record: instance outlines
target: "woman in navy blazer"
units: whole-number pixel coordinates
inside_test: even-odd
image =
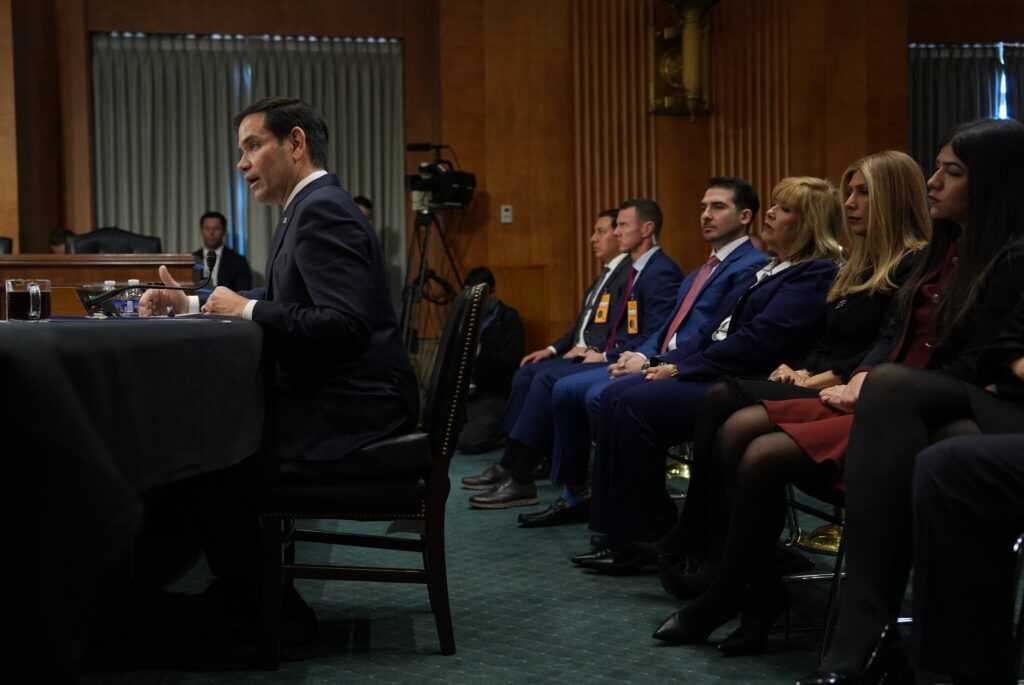
[[[803,357],[820,333],[825,319],[826,295],[835,276],[841,251],[837,238],[844,226],[840,195],[828,181],[805,177],[785,179],[776,186],[761,234],[766,250],[775,256],[770,263],[740,283],[697,336],[691,336],[681,348],[664,356],[642,376],[625,379],[610,386],[602,397],[594,471],[591,527],[608,535],[608,547],[573,558],[575,564],[612,574],[635,570],[647,560],[632,543],[659,538],[676,519],[676,511],[664,488],[664,453],[669,446],[690,439],[694,414],[710,382],[723,375],[764,375],[783,362]]]

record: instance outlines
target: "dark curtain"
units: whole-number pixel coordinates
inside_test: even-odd
[[[999,75],[1002,68],[997,48],[993,46],[981,46],[911,45],[910,50],[911,125],[911,153],[926,172],[932,169],[939,144],[950,130],[958,124],[978,118],[997,116]]]
[[[1024,44],[1004,44],[1003,53],[1007,87],[1006,97],[1007,103],[1007,115],[1018,120],[1024,121]]]

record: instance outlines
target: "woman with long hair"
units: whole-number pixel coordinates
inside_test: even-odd
[[[727,379],[714,385],[707,394],[695,431],[694,460],[686,504],[674,532],[663,542],[662,581],[668,591],[679,598],[703,595],[693,606],[671,617],[654,637],[679,643],[704,639],[713,629],[743,609],[742,627],[719,646],[727,655],[762,651],[769,628],[783,607],[784,593],[771,553],[784,522],[785,494],[779,476],[749,482],[745,487],[764,489],[756,497],[764,506],[759,510],[737,505],[732,494],[745,446],[757,436],[777,431],[761,401],[767,399],[817,398],[820,389],[845,383],[878,336],[891,300],[909,273],[931,233],[923,176],[917,164],[903,152],[888,151],[864,157],[849,166],[843,176],[850,252],[828,294],[829,309],[825,334],[797,369],[782,364],[765,380]],[[702,571],[686,577],[672,559],[703,565]],[[820,476],[812,461],[795,475],[812,479]],[[744,415],[734,422],[730,417],[743,408]]]
[[[936,171],[928,183],[935,234],[926,256],[909,278],[912,286],[901,293],[902,330],[894,333],[888,350],[874,352],[847,386],[822,399],[839,411],[856,411],[845,459],[847,580],[841,598],[837,631],[818,672],[799,681],[803,684],[875,682],[887,672],[907,670],[894,644],[894,623],[910,572],[912,543],[911,487],[915,455],[944,436],[976,432],[995,434],[1019,431],[1024,422],[1024,403],[984,389],[1014,382],[1009,364],[992,362],[1006,323],[1020,303],[1024,284],[1024,124],[1014,120],[981,120],[958,127],[939,151]],[[973,673],[989,673],[993,667],[975,652],[973,661],[963,655],[944,655],[945,662]]]

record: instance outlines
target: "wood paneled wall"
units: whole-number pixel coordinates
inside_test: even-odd
[[[910,0],[909,41],[914,42],[936,43],[1007,42],[1024,42],[1024,3],[1020,0]]]
[[[711,170],[717,174],[743,175],[753,182],[766,206],[774,183],[787,175],[810,175],[838,181],[847,165],[861,156],[886,149],[906,149],[908,140],[907,73],[907,44],[908,0],[864,0],[854,12],[842,0],[722,0],[714,10],[714,49],[711,130]]]
[[[14,51],[12,29],[12,13],[11,0],[0,0],[0,188],[13,189],[18,188],[17,145],[17,137],[15,107]],[[18,246],[19,223],[18,210],[18,197],[16,192],[0,192],[0,236],[13,238],[15,250]]]
[[[578,296],[594,277],[596,267],[586,240],[598,211],[617,206],[625,199],[633,197],[654,198],[656,194],[655,125],[648,109],[648,34],[651,24],[651,4],[643,0],[571,0],[572,13],[573,119],[574,229],[579,232],[576,240]]]
[[[790,172],[790,119],[789,20],[786,0],[752,0],[748,2],[724,2],[713,9],[712,96],[713,114],[710,119],[711,175],[742,176],[752,183],[766,205],[771,187]]]

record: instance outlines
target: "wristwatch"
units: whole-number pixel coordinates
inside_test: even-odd
[[[648,359],[643,362],[643,363],[640,369],[642,373],[646,372],[651,366],[650,360]]]

